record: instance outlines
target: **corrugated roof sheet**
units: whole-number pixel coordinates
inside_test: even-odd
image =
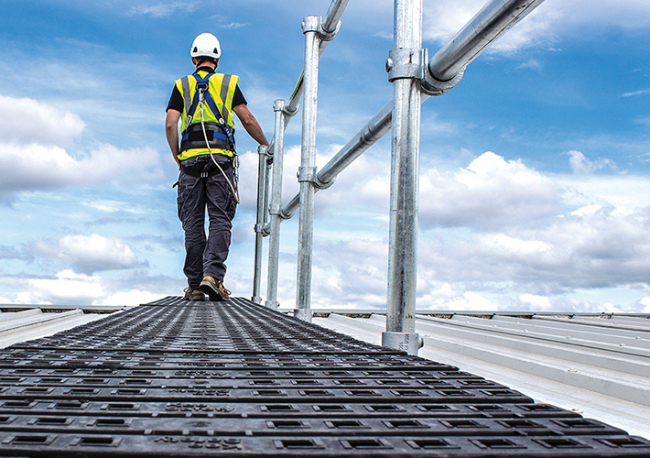
[[[588,418],[594,418],[621,428],[632,434],[650,439],[650,314],[623,315],[609,314],[592,315],[515,312],[428,312],[416,315],[416,332],[424,337],[425,345],[418,354],[432,360],[457,366],[464,371],[485,377],[518,390],[538,401],[577,411]],[[51,335],[104,317],[126,307],[17,305],[0,305],[0,349],[16,343]],[[376,310],[315,310],[314,323],[374,344],[381,344],[381,332],[385,330],[385,314]]]
[[[13,344],[52,335],[105,317],[107,313],[111,313],[122,309],[125,307],[97,306],[78,306],[24,305],[6,304],[0,306],[0,348],[4,348]]]
[[[462,370],[491,379],[527,394],[540,402],[547,402],[617,426],[632,433],[650,439],[650,315],[623,315],[609,314],[591,315],[559,314],[454,312],[444,311],[416,315],[416,330],[424,339],[425,344],[418,355],[438,362],[456,365]],[[381,332],[385,330],[385,315],[376,312],[350,311],[315,312],[314,323],[375,344],[381,344]]]

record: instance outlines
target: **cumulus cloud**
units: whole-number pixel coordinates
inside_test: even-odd
[[[606,158],[595,161],[590,161],[582,152],[573,150],[566,153],[570,156],[570,166],[575,174],[588,174],[607,167],[614,169],[616,169],[615,163],[611,160]]]
[[[241,176],[239,189],[242,209],[255,211],[257,203],[257,184],[259,155],[255,152],[249,151],[239,155],[240,165],[239,175]],[[282,192],[284,204],[290,200],[300,188],[296,177],[296,173],[300,164],[300,146],[294,146],[286,145],[283,160],[283,181]],[[271,176],[269,185],[273,182]]]
[[[46,190],[72,186],[105,184],[115,179],[121,182],[148,182],[162,179],[164,175],[160,155],[152,148],[119,149],[109,144],[100,145],[89,152],[74,154],[66,149],[83,130],[85,123],[74,113],[56,108],[32,99],[0,96],[0,195],[11,195],[23,190]]]
[[[127,245],[114,238],[100,236],[96,234],[88,235],[71,235],[55,240],[43,240],[34,243],[28,250],[33,254],[55,259],[73,267],[74,271],[84,274],[91,274],[98,271],[132,268],[138,265],[138,260],[133,250]]]
[[[616,8],[612,9],[610,0],[572,0],[564,2],[544,2],[519,23],[490,46],[489,52],[512,52],[529,46],[554,40],[556,35],[563,32],[576,30],[579,26],[607,25],[631,29],[647,26],[650,19],[650,6],[645,0],[623,0],[617,3]],[[425,40],[431,40],[445,45],[486,3],[482,0],[469,0],[462,2],[450,0],[424,3],[423,36]]]
[[[509,161],[489,151],[475,159],[467,167],[453,171],[423,170],[421,175],[420,218],[422,229],[419,241],[418,308],[495,310],[499,307],[513,309],[597,311],[617,309],[615,304],[571,299],[564,296],[584,288],[633,288],[646,284],[650,274],[650,209],[638,204],[635,194],[619,189],[617,176],[568,176],[562,182],[531,169],[520,161]],[[353,173],[349,179],[355,182],[341,187],[340,196],[335,185],[327,191],[327,201],[340,199],[336,216],[342,219],[355,218],[356,233],[316,227],[312,302],[315,306],[334,307],[353,303],[360,307],[384,306],[386,300],[388,251],[386,213],[389,183],[387,171],[377,167],[371,174]],[[295,285],[295,270],[280,281],[289,292],[282,300],[292,303]],[[354,210],[359,202],[368,210],[364,215]],[[366,158],[372,169],[373,159]],[[618,188],[618,194],[609,192]]]
[[[85,128],[85,124],[78,115],[69,111],[56,108],[29,98],[16,98],[0,95],[0,137],[3,143],[31,144],[68,146]]]
[[[101,277],[93,275],[78,274],[70,270],[63,270],[53,277],[45,278],[31,278],[23,281],[26,291],[19,299],[21,303],[44,304],[69,304],[80,305],[91,304],[95,301],[105,296],[106,292],[103,286]]]
[[[467,168],[451,172],[442,172],[436,169],[431,169],[423,173],[420,182],[420,222],[423,228],[439,226],[470,226],[476,228],[501,227],[536,224],[541,220],[555,216],[560,210],[562,189],[555,181],[526,166],[520,161],[509,161],[491,152],[487,152],[474,160]]]
[[[151,148],[142,148],[125,150],[109,145],[103,145],[81,158],[74,157],[62,147],[37,144],[0,144],[0,193],[12,193],[25,190],[46,190],[78,185],[95,185],[107,183],[114,179],[126,183],[155,181],[163,178],[160,157],[157,151]]]
[[[450,41],[456,33],[478,13],[485,4],[484,0],[471,0],[460,2],[449,0],[445,0],[437,2],[430,2],[425,5],[423,11],[423,40],[428,41],[433,41],[443,45]],[[547,38],[550,33],[553,24],[559,15],[557,11],[542,4],[527,17],[497,40],[488,48],[489,52],[512,52],[531,45]]]
[[[580,288],[608,288],[647,282],[650,277],[650,236],[647,232],[648,218],[647,213],[635,213],[625,216],[618,214],[613,206],[595,211],[579,212],[557,218],[553,223],[537,229],[516,230],[509,234],[498,233],[476,234],[462,238],[440,236],[436,239],[421,240],[420,245],[426,256],[421,257],[422,268],[432,272],[441,281],[477,282],[487,285],[491,282],[508,282],[517,286],[521,292],[538,295],[557,294]]]

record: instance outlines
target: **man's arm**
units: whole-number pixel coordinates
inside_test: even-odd
[[[167,112],[165,127],[166,129],[166,137],[175,161],[180,168],[180,162],[178,158],[179,150],[179,144],[178,121],[181,115],[179,111],[172,109],[168,109]]]
[[[233,110],[241,122],[244,128],[251,137],[261,145],[269,146],[269,143],[256,119],[245,104],[240,104],[232,108]]]

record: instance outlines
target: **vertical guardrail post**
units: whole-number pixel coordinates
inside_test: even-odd
[[[274,104],[275,118],[275,125],[274,140],[272,185],[270,211],[269,252],[267,290],[267,299],[265,303],[266,307],[277,309],[279,305],[277,300],[278,282],[279,248],[280,235],[281,211],[282,207],[281,203],[283,164],[284,140],[284,135],[286,120],[284,111],[287,103],[283,100],[276,100]]]
[[[382,333],[382,345],[416,354],[421,345],[421,340],[415,331],[416,270],[418,206],[419,140],[421,94],[420,81],[423,76],[423,66],[426,62],[425,53],[422,49],[422,0],[395,0],[394,49],[390,51],[387,66],[393,89],[391,180],[388,291],[386,332]]]
[[[252,301],[258,304],[262,301],[260,294],[261,286],[262,264],[263,238],[263,229],[265,222],[265,215],[267,203],[267,188],[268,176],[267,169],[268,147],[261,144],[258,148],[259,161],[258,174],[257,216],[256,224],[254,228],[255,234],[255,248],[254,263],[253,290]]]
[[[319,52],[321,39],[321,18],[316,16],[309,16],[304,19],[302,26],[305,37],[305,58],[301,157],[301,164],[298,174],[300,185],[299,235],[297,267],[297,294],[295,316],[305,321],[311,322],[311,290],[314,196],[317,104]]]

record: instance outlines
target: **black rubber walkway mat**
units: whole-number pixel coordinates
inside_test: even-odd
[[[255,457],[259,456],[452,457],[650,457],[650,441],[632,436],[616,428],[546,404],[537,404],[521,393],[450,366],[370,344],[300,321],[237,297],[228,303],[198,303],[172,297],[125,311],[54,336],[16,345],[0,351],[0,456],[45,457],[194,456]]]

